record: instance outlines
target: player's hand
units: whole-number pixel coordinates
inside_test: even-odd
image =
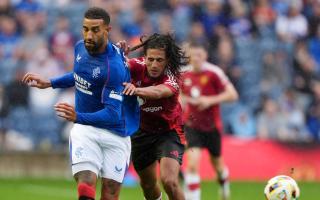
[[[48,80],[41,77],[40,75],[31,73],[26,73],[23,78],[22,81],[25,85],[26,84],[31,87],[36,87],[42,89],[48,88],[51,87],[51,82]]]
[[[136,86],[135,88],[134,84],[125,82],[125,83],[122,84],[125,86],[125,87],[123,91],[123,94],[132,96],[133,95],[134,95],[136,91]]]
[[[125,40],[122,40],[118,42],[117,41],[116,46],[117,46],[122,49],[125,55],[128,55],[130,51],[130,47]]]
[[[66,103],[59,103],[55,105],[54,108],[58,116],[72,122],[75,122],[77,117],[75,110],[76,109],[72,106]]]
[[[193,105],[197,106],[198,110],[201,111],[205,110],[212,106],[213,104],[212,105],[212,100],[205,96],[199,96],[201,97],[196,98],[193,103]]]

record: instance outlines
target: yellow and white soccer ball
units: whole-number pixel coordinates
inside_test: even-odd
[[[269,180],[264,190],[264,195],[265,193],[266,200],[296,200],[299,198],[300,194],[300,190],[295,180],[292,178],[288,176],[283,175],[279,175],[279,176],[274,177]]]

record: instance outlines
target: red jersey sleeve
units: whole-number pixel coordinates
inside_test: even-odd
[[[217,87],[220,92],[224,90],[225,86],[230,83],[229,79],[223,71],[222,69],[215,65],[209,63],[205,63],[205,69],[213,73],[213,79],[214,79],[213,83],[215,87]]]
[[[135,58],[129,59],[128,63],[129,65],[131,77],[133,81],[137,80],[138,77],[143,73],[144,69],[145,62],[144,57],[139,57],[141,58]]]
[[[178,81],[173,74],[169,73],[167,73],[164,79],[164,80],[163,84],[169,88],[173,93],[178,93],[179,91],[179,83]]]

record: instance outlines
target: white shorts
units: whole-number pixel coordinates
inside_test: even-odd
[[[98,128],[91,126],[79,124],[75,124],[71,130],[69,141],[69,146],[70,154],[72,165],[72,172],[74,176],[78,172],[88,170],[94,172],[98,176],[114,180],[120,183],[122,183],[125,173],[129,165],[130,159],[131,148],[131,144],[130,137],[122,137],[115,134],[105,129]]]

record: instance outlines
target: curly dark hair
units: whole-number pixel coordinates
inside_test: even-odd
[[[145,36],[141,36],[140,40],[141,42],[142,43],[130,49],[130,51],[132,51],[137,49],[141,47],[143,47],[143,51],[145,56],[148,49],[161,49],[165,51],[166,57],[168,61],[167,70],[171,73],[177,78],[180,78],[181,67],[188,64],[189,62],[189,57],[187,57],[184,51],[178,46],[174,40],[173,36],[170,34],[161,34],[155,33],[149,37]]]

